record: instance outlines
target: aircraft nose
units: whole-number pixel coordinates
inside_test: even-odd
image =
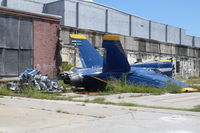
[[[62,78],[65,84],[70,84],[70,78],[69,73],[65,72],[64,72],[60,73],[61,80]]]

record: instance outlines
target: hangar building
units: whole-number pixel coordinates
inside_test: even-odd
[[[125,50],[130,64],[134,64],[136,62],[142,62],[163,59],[172,59],[175,66],[175,76],[183,77],[200,76],[200,37],[192,36],[186,34],[186,30],[179,27],[172,26],[167,24],[163,24],[152,20],[148,20],[107,6],[93,2],[84,1],[76,0],[45,0],[42,3],[41,0],[0,0],[1,5],[11,9],[22,10],[33,13],[39,13],[63,16],[60,22],[59,32],[58,36],[60,44],[62,44],[62,48],[61,52],[62,56],[62,62],[68,62],[76,66],[81,67],[77,49],[76,49],[70,45],[69,36],[70,33],[79,33],[84,34],[97,49],[103,54],[102,43],[102,36],[108,33],[121,35],[120,36],[123,47]]]

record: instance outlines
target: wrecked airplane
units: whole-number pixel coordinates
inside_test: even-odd
[[[94,87],[100,84],[106,84],[108,80],[112,78],[121,79],[122,75],[126,73],[126,80],[128,84],[132,84],[137,85],[144,84],[150,87],[163,88],[168,86],[173,85],[179,86],[183,90],[188,90],[192,89],[186,84],[171,78],[173,70],[173,64],[169,61],[159,61],[151,63],[147,63],[135,64],[130,66],[123,49],[120,41],[119,37],[114,35],[105,35],[103,39],[103,48],[105,48],[105,54],[103,58],[96,50],[83,35],[79,35],[71,34],[70,37],[73,44],[78,47],[81,61],[83,68],[75,68],[70,71],[61,73],[61,77],[66,84],[70,84],[77,87],[82,87],[89,88]]]

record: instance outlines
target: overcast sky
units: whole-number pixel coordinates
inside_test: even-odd
[[[115,8],[124,11],[128,13],[148,19],[162,23],[167,24],[185,29],[186,29],[186,33],[193,36],[199,36],[200,38],[200,0],[92,0],[95,2]]]

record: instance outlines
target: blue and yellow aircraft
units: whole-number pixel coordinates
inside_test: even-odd
[[[173,66],[171,62],[167,60],[168,61],[160,61],[151,63],[135,64],[130,66],[123,49],[119,37],[115,35],[105,35],[103,38],[103,47],[105,51],[104,59],[89,42],[86,38],[82,35],[71,34],[70,36],[72,43],[78,47],[81,61],[84,68],[75,68],[70,71],[61,73],[62,78],[66,84],[70,84],[77,87],[94,88],[99,85],[105,85],[110,78],[121,79],[122,75],[126,74],[126,80],[128,84],[136,84],[134,85],[144,84],[151,87],[162,88],[169,86],[174,84],[182,88],[182,90],[186,90],[192,89],[186,84],[171,78],[172,74]]]

